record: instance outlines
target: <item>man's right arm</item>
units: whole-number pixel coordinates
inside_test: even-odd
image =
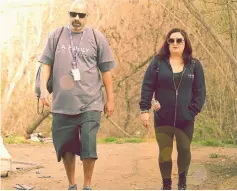
[[[40,83],[41,95],[40,99],[42,103],[43,104],[47,106],[50,106],[49,100],[48,99],[49,93],[47,89],[47,83],[50,76],[51,69],[51,65],[47,64],[42,64],[42,66],[40,76],[40,80],[41,78]]]
[[[48,81],[54,61],[55,47],[54,48],[55,40],[55,34],[56,30],[51,33],[50,34],[48,38],[43,52],[39,60],[40,63],[42,64],[40,76],[40,85],[41,95],[40,99],[43,105],[49,106],[50,105],[48,99],[49,93],[47,89],[47,85]]]

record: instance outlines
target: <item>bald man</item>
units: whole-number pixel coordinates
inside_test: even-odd
[[[61,34],[61,28],[56,29],[49,35],[48,40],[42,55],[39,61],[43,64],[41,72],[41,80],[40,84],[41,92],[41,102],[45,105],[51,107],[53,119],[52,124],[52,131],[53,141],[59,163],[62,157],[69,183],[69,190],[74,190],[78,188],[75,180],[75,155],[79,155],[83,163],[84,175],[84,184],[82,189],[87,190],[91,190],[91,180],[95,162],[97,158],[96,143],[96,138],[97,132],[100,126],[101,112],[105,111],[107,116],[112,116],[114,109],[114,100],[113,85],[111,69],[115,67],[115,63],[112,55],[111,50],[105,37],[102,33],[98,31],[86,26],[88,14],[88,5],[82,1],[74,1],[70,7],[68,12],[69,20],[69,25],[64,27]],[[53,95],[52,106],[48,100],[49,93],[47,89],[47,83],[52,69],[53,75]],[[103,80],[106,92],[106,103],[104,100],[101,89]]]

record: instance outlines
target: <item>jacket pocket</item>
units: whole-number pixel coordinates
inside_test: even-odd
[[[154,126],[157,127],[162,124],[166,122],[166,121],[170,121],[167,119],[167,112],[163,109],[164,110],[159,109],[161,110],[156,111],[158,110],[153,110],[154,114]]]
[[[178,106],[177,109],[177,120],[192,121],[194,120],[194,117],[191,113],[188,107],[188,105],[186,106]]]
[[[157,111],[155,111],[157,115],[157,117],[163,120],[166,120],[168,117],[167,109],[163,107],[162,107]]]
[[[174,112],[175,114],[174,109],[176,108],[172,107],[163,107],[163,109],[161,105],[161,109],[157,111],[154,111],[154,125],[157,126],[173,126],[174,122]]]

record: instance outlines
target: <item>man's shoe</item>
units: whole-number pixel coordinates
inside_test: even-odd
[[[69,190],[77,190],[77,184],[72,184],[74,185],[70,185],[68,189]]]
[[[92,188],[88,186],[86,186],[82,189],[85,190],[92,190]]]

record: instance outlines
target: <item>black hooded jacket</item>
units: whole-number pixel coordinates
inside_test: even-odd
[[[168,59],[161,60],[156,55],[152,60],[145,74],[142,86],[141,93],[140,110],[149,110],[151,107],[151,102],[154,92],[155,94],[155,99],[158,100],[161,106],[161,109],[155,113],[159,119],[158,121],[158,125],[168,125],[175,126],[176,122],[183,121],[194,121],[195,116],[200,112],[202,108],[205,101],[206,94],[205,79],[203,69],[201,63],[197,59],[193,59],[190,64],[185,64],[181,79],[179,88],[175,89],[173,72],[170,64]]]

